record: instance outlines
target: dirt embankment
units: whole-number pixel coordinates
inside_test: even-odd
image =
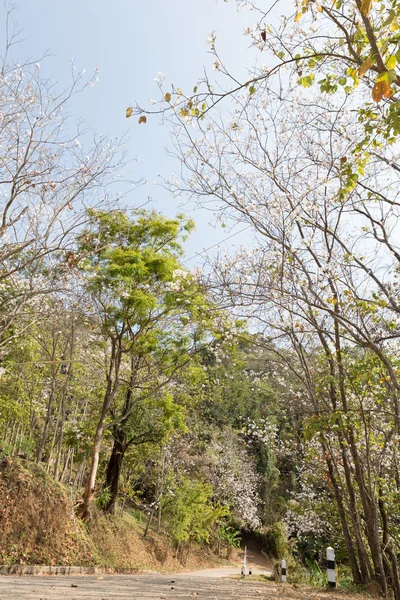
[[[151,532],[144,538],[144,525],[131,514],[125,513],[119,518],[107,517],[95,512],[92,520],[86,524],[72,518],[72,508],[68,490],[49,476],[42,467],[29,461],[4,458],[0,463],[0,564],[28,564],[102,566],[118,570],[126,569],[164,571],[182,571],[226,564],[227,562],[217,558],[207,547],[193,549],[184,567],[176,558],[165,536]]]

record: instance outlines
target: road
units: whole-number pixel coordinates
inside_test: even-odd
[[[65,576],[0,576],[0,600],[139,600],[188,599],[231,600],[264,599],[268,590],[268,598],[279,595],[276,587],[269,586],[267,591],[265,584],[250,581],[232,580],[226,578],[232,575],[239,575],[244,553],[238,556],[238,566],[221,567],[190,572],[165,575],[113,575],[93,576],[89,575]],[[253,574],[270,574],[272,566],[266,557],[256,550],[249,549],[247,553],[247,566],[253,568]]]
[[[265,584],[254,582],[216,578],[198,577],[186,574],[176,575],[140,575],[128,576],[124,575],[86,576],[42,576],[30,577],[0,576],[0,600],[7,600],[154,600],[189,599],[193,598],[215,600],[262,600],[267,597]],[[268,599],[281,597],[281,593],[276,587],[268,586]]]
[[[249,548],[246,553],[247,557],[247,562],[246,560],[247,567],[246,571],[247,573],[250,566],[254,575],[264,575],[268,576],[273,574],[273,566],[269,559],[259,551],[253,548]],[[243,566],[244,551],[242,550],[238,557],[239,559],[237,566],[227,567],[221,567],[209,569],[204,569],[188,573],[186,574],[195,577],[213,577],[222,578],[240,574],[242,564]]]

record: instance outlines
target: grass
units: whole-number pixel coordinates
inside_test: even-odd
[[[269,576],[261,574],[255,574],[250,577],[247,574],[245,578],[244,578],[239,574],[235,575],[232,575],[228,577],[229,579],[240,580],[244,581],[245,582],[260,582],[264,583],[273,582],[274,580],[273,576]]]

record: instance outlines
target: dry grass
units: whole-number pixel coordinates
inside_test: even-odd
[[[71,507],[63,487],[48,476],[41,466],[25,461],[4,458],[0,464],[0,550],[0,558],[3,564],[21,563],[34,564],[71,564],[77,558],[84,561],[90,561],[92,556],[91,545],[81,528],[74,532],[71,517]]]
[[[94,509],[92,518],[86,525],[77,520],[75,527],[71,517],[71,506],[66,489],[47,474],[41,466],[28,461],[5,458],[0,463],[0,563],[6,564],[79,565],[85,566],[92,565],[111,567],[117,571],[125,569],[161,571],[178,571],[202,568],[229,563],[215,556],[208,547],[193,547],[184,566],[179,562],[164,535],[149,531],[148,537],[144,537],[144,524],[126,511],[120,518],[104,516]]]
[[[166,537],[162,533],[158,534],[150,530],[147,537],[144,537],[144,524],[140,523],[132,514],[125,512],[121,518],[106,517],[94,512],[92,522],[88,525],[91,539],[97,551],[99,564],[117,569],[128,569],[151,570],[160,572],[179,571],[185,571],[208,567],[229,564],[226,560],[220,559],[207,547],[193,545],[184,565],[178,560]]]

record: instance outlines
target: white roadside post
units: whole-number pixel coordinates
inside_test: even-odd
[[[329,587],[336,587],[336,582],[335,559],[335,553],[333,548],[329,546],[326,550],[327,569],[327,573],[328,583]]]
[[[244,555],[244,563],[243,567],[244,573],[244,578],[246,575],[246,570],[247,554],[247,546],[245,546]]]
[[[284,559],[282,559],[281,566],[281,578],[282,582],[286,582],[287,581],[286,568],[286,560]]]

